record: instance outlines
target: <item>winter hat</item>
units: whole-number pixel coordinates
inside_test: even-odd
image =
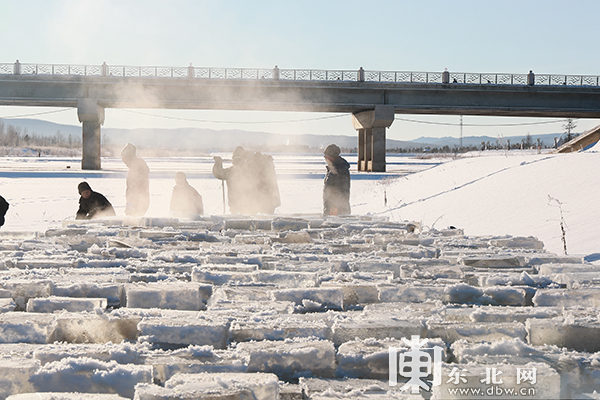
[[[324,155],[325,155],[329,156],[333,158],[337,158],[340,154],[341,150],[340,149],[337,145],[333,144],[331,144],[327,146],[324,151]]]
[[[130,143],[127,143],[121,151],[121,153],[120,153],[122,157],[131,157],[136,155],[136,146]]]
[[[81,182],[78,186],[78,193],[81,195],[84,191],[89,190],[91,191],[92,190],[90,186],[87,182],[83,181],[85,182]]]

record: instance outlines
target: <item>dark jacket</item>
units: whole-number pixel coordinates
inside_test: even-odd
[[[350,175],[349,171],[350,165],[344,158],[338,156],[334,161],[332,165],[327,165],[327,172],[324,180],[323,197],[323,216],[331,215],[332,208],[337,208],[337,215],[346,215],[351,213],[349,198],[350,196]]]
[[[111,216],[115,216],[116,214],[110,202],[106,198],[105,196],[97,192],[91,191],[91,195],[87,199],[81,196],[79,200],[80,205],[76,215],[76,219],[89,219],[106,217]]]
[[[5,221],[5,215],[8,210],[9,206],[9,204],[1,195],[0,198],[0,226],[3,226]]]

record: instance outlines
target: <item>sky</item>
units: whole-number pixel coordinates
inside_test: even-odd
[[[597,0],[574,0],[567,5],[559,0],[494,2],[481,0],[429,1],[375,0],[370,2],[346,0],[288,2],[228,0],[220,1],[186,0],[157,1],[119,0],[32,0],[21,2],[0,0],[0,63],[66,64],[146,66],[203,67],[264,68],[335,70],[412,71],[439,72],[447,68],[452,72],[491,73],[526,73],[530,70],[542,74],[599,75],[600,55],[591,44],[598,43],[600,32],[594,29],[600,5]],[[193,127],[213,129],[239,129],[280,133],[357,135],[347,114],[241,111],[168,110],[130,110],[108,109],[104,126],[111,128],[159,127],[164,128]],[[461,135],[502,137],[563,132],[564,119],[464,116]],[[423,136],[461,136],[460,116],[397,115],[386,137],[398,140],[411,140]],[[75,125],[78,121],[75,109],[20,107],[0,107],[0,118],[28,117]],[[576,131],[583,131],[600,124],[599,120],[579,119]]]

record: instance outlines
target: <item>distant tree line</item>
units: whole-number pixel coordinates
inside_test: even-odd
[[[555,138],[554,145],[549,146],[538,138],[535,141],[529,133],[519,141],[513,142],[509,139],[504,139],[500,138],[493,141],[482,141],[479,146],[474,145],[464,146],[452,146],[447,145],[441,146],[410,147],[406,148],[390,148],[386,149],[386,153],[464,153],[472,151],[499,150],[513,150],[536,149],[541,149],[556,148],[580,135],[572,132],[576,125],[571,119],[564,125],[565,133]]]
[[[9,147],[22,147],[34,149],[36,148],[51,147],[58,147],[71,149],[74,148],[82,148],[82,142],[81,137],[77,136],[75,138],[72,134],[66,135],[62,134],[59,129],[53,136],[42,136],[35,133],[30,133],[27,128],[22,129],[21,127],[8,124],[6,124],[0,119],[0,146]]]

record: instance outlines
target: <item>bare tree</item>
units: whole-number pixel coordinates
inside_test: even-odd
[[[573,120],[574,119],[568,118],[563,126],[562,126],[565,132],[565,137],[564,142],[567,142],[571,140],[575,137],[577,136],[572,133],[578,124]]]

